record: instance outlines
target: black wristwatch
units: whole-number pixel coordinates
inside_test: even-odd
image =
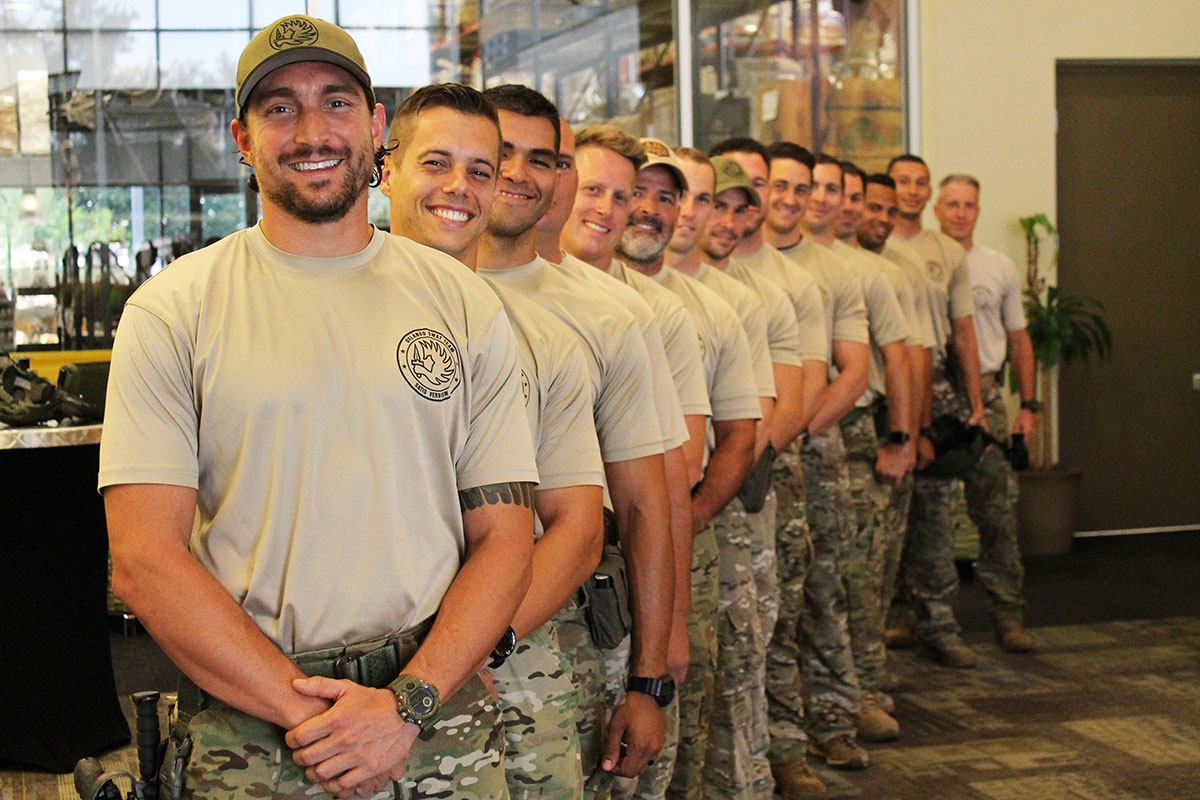
[[[514,652],[516,644],[515,632],[511,626],[509,626],[491,653],[491,660],[487,667],[494,669],[502,665],[506,660]]]
[[[659,707],[666,707],[672,700],[675,693],[675,684],[670,675],[664,675],[658,678],[630,676],[627,682],[627,690],[646,694],[652,697]]]
[[[919,436],[928,439],[931,443],[935,435],[934,431],[932,427],[922,427],[919,431]]]
[[[892,444],[902,445],[907,443],[912,439],[909,433],[905,431],[896,431],[894,430],[889,432],[887,438],[889,443]]]
[[[1020,408],[1023,410],[1027,410],[1036,414],[1042,412],[1042,406],[1040,402],[1035,399],[1031,400],[1025,400],[1020,403]]]
[[[420,739],[427,741],[434,735],[434,724],[440,716],[441,708],[439,692],[435,686],[413,675],[401,674],[387,686],[397,697],[397,712],[404,721],[415,724],[421,729]]]
[[[802,447],[808,445],[811,438],[811,436],[808,430],[805,430],[800,433],[799,440]]]

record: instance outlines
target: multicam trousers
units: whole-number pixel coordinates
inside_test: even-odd
[[[332,800],[334,795],[325,793],[309,782],[284,741],[285,731],[273,724],[251,716],[213,699],[188,722],[187,729],[193,748],[186,770],[185,798],[271,797],[281,800]],[[444,704],[441,720],[434,725],[438,733],[429,741],[416,740],[409,755],[404,779],[372,797],[417,800],[452,797],[470,800],[502,800],[509,797],[503,770],[503,730],[499,707],[477,675]],[[173,750],[168,749],[168,764]]]
[[[499,667],[490,671],[498,694],[505,731],[505,773],[512,800],[533,800],[537,798],[556,798],[572,800],[581,796],[583,788],[580,760],[580,749],[575,713],[577,694],[572,679],[571,665],[561,650],[553,626],[548,623],[519,641],[512,655]]]
[[[572,599],[555,615],[553,622],[561,650],[570,668],[576,692],[575,719],[580,749],[581,767],[586,797],[607,796],[609,775],[600,769],[606,730],[607,709],[605,685],[605,653],[594,644],[585,619],[583,609]]]
[[[856,535],[848,556],[844,579],[847,601],[847,617],[853,656],[860,693],[863,697],[879,693],[879,670],[884,664],[886,651],[883,641],[883,617],[880,611],[886,534],[886,511],[892,495],[892,489],[875,478],[875,466],[878,449],[873,415],[868,413],[841,427],[846,450],[847,467],[856,520]]]
[[[753,537],[753,558],[752,565],[756,588],[759,621],[760,639],[764,652],[769,645],[779,613],[779,584],[777,566],[776,524],[777,520],[778,496],[775,488],[770,488],[761,511],[748,515]]]
[[[750,518],[736,497],[712,521],[720,554],[720,588],[718,612],[718,660],[710,736],[704,766],[705,798],[771,798],[774,786],[767,760],[769,738],[765,715],[754,711],[766,706],[765,681],[765,653],[760,632],[757,605],[757,586],[753,569],[754,551],[754,534]]]
[[[778,455],[773,466],[773,486],[778,499],[775,528],[779,601],[777,618],[767,649],[766,687],[768,703],[770,745],[769,756],[771,763],[781,764],[805,759],[807,736],[800,679],[800,631],[804,600],[804,584],[813,560],[813,542],[807,519],[805,489],[799,442],[794,441]]]
[[[801,616],[802,630],[801,666],[809,732],[818,742],[824,742],[838,735],[855,732],[854,719],[859,710],[859,692],[848,628],[846,591],[843,580],[856,531],[846,463],[846,453],[840,429],[837,425],[811,438],[802,451],[808,513],[813,535],[814,559],[805,584],[805,607]]]

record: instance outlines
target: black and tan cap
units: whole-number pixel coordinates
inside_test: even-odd
[[[724,156],[713,156],[710,160],[714,168],[715,178],[714,197],[730,189],[739,188],[744,190],[751,206],[761,207],[761,199],[744,168],[734,159]]]
[[[283,66],[304,61],[321,61],[336,65],[346,70],[363,85],[369,104],[374,107],[375,97],[362,55],[354,40],[345,30],[325,20],[303,15],[291,15],[279,19],[256,34],[243,51],[239,59],[236,77],[236,106],[239,117],[255,86],[269,73]]]
[[[688,191],[688,183],[678,158],[664,142],[655,138],[640,138],[640,142],[644,148],[647,160],[641,169],[644,170],[653,166],[664,166],[673,174],[682,193]]]

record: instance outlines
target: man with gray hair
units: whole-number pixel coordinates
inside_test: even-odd
[[[1012,363],[1021,400],[1020,410],[1012,426],[1012,434],[1031,442],[1036,433],[1035,415],[1041,410],[1035,398],[1035,365],[1022,302],[1021,279],[1011,258],[975,242],[972,235],[980,213],[978,180],[968,174],[950,174],[941,181],[935,210],[942,232],[964,246],[975,308],[973,317],[979,353],[983,400],[991,433],[1001,440],[1007,438],[1008,418],[1001,384],[1006,356]],[[980,535],[980,551],[975,571],[991,599],[997,639],[1002,648],[1011,652],[1029,652],[1034,644],[1023,624],[1023,570],[1017,539],[1016,503],[1018,487],[1015,473],[1003,453],[993,446],[964,478],[968,512]]]

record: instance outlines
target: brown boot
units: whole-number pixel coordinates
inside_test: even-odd
[[[1007,652],[1024,653],[1032,651],[1034,646],[1032,638],[1019,619],[998,619],[996,623],[996,638],[1001,648]]]
[[[976,666],[976,654],[958,635],[952,635],[927,645],[936,661],[944,666],[955,668],[972,668]]]
[[[881,708],[890,715],[895,714],[895,701],[891,695],[884,691],[874,692],[871,698]]]
[[[916,630],[917,620],[915,613],[909,609],[901,609],[894,616],[884,635],[884,640],[887,648],[899,649],[913,647],[917,642]]]
[[[900,737],[900,727],[897,721],[872,698],[864,697],[860,703],[860,710],[855,719],[855,724],[858,737],[867,742],[883,742],[892,741]]]
[[[857,745],[852,734],[839,734],[824,742],[819,743],[810,738],[808,745],[808,754],[815,757],[822,758],[828,766],[841,770],[861,770],[867,768],[869,761],[869,757],[866,751]]]
[[[899,675],[886,667],[880,668],[878,676],[880,684],[880,688],[885,692],[893,692],[902,687],[902,681]]]
[[[826,795],[826,788],[820,779],[816,777],[804,759],[778,764],[772,763],[770,767],[778,793],[788,800],[804,800],[805,798],[820,797]]]

